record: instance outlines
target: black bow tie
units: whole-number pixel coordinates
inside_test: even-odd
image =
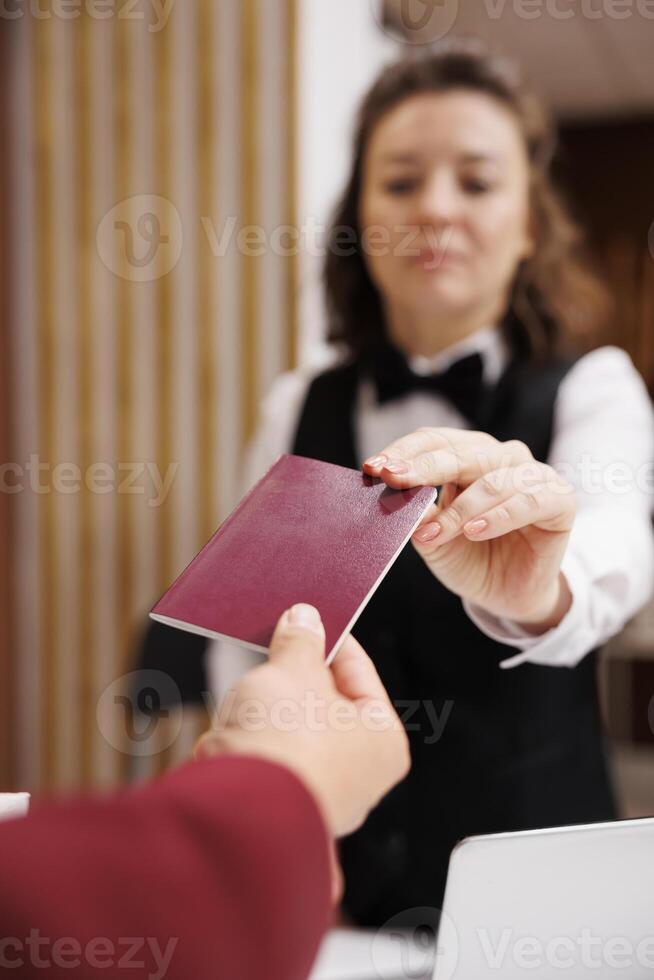
[[[377,391],[379,405],[402,397],[412,391],[423,391],[437,394],[447,399],[469,421],[476,422],[480,415],[484,392],[483,379],[483,361],[479,353],[469,355],[454,363],[442,373],[419,375],[412,371],[402,353],[391,345],[386,345],[377,349],[372,358],[371,365],[372,375]]]

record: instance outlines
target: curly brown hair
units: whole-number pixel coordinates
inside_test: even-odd
[[[330,224],[324,274],[328,319],[328,341],[343,345],[351,356],[363,355],[379,342],[386,332],[380,296],[369,275],[361,246],[358,212],[365,152],[373,130],[382,117],[402,101],[417,94],[465,89],[490,95],[512,111],[522,135],[529,161],[531,212],[536,241],[535,253],[518,266],[503,327],[513,351],[532,358],[546,357],[562,351],[586,346],[605,320],[610,306],[606,291],[587,261],[582,234],[554,184],[552,168],[556,147],[555,128],[541,101],[525,86],[516,63],[485,48],[479,41],[459,39],[431,48],[428,54],[404,58],[384,70],[368,92],[359,111],[354,140],[353,162],[348,182]],[[353,230],[348,251],[340,247],[344,229]]]

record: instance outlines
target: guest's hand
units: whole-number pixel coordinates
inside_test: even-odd
[[[313,794],[334,837],[346,835],[359,827],[371,809],[409,771],[410,761],[407,737],[373,665],[359,644],[349,635],[329,668],[324,663],[325,633],[318,613],[313,607],[299,603],[281,616],[271,643],[269,661],[245,675],[227,697],[218,714],[218,727],[204,735],[196,747],[196,756],[205,757],[224,752],[262,756],[293,769]]]
[[[506,617],[537,634],[557,625],[571,606],[571,595],[560,567],[576,512],[575,490],[549,466],[535,461],[528,447],[519,441],[501,442],[484,433],[442,428],[422,428],[395,442],[364,463],[364,472],[382,478],[392,488],[406,488],[425,485],[442,486],[437,504],[430,509],[411,541],[437,579],[449,590],[497,616]]]

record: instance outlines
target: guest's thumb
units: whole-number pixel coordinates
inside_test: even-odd
[[[269,649],[270,660],[274,662],[284,662],[302,667],[310,663],[317,664],[324,662],[325,650],[325,633],[318,609],[302,602],[292,607],[283,614],[277,624]]]

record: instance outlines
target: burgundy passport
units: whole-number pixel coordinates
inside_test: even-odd
[[[320,612],[326,632],[326,657],[330,660],[437,495],[431,486],[398,491],[357,471],[303,457],[283,454],[246,496],[153,608],[152,619],[208,637],[221,638],[266,652],[279,616],[298,601],[314,605]]]

